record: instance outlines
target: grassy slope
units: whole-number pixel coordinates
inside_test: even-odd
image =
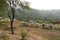
[[[29,32],[31,32],[36,35],[38,36],[42,36],[42,37],[47,39],[50,40],[60,40],[60,31],[54,30],[41,29],[39,28],[40,29],[36,28],[29,28]],[[19,24],[21,23],[18,21],[16,22],[15,20],[14,24],[14,28],[16,25],[15,35],[20,35],[20,32],[21,28]],[[24,29],[25,31],[25,26]]]
[[[49,40],[60,40],[60,32],[58,31],[51,30],[41,29],[33,29],[32,33],[37,35],[40,36],[41,36],[48,39]]]

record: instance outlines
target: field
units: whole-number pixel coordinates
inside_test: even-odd
[[[0,32],[1,34],[0,34],[0,38],[2,40],[6,39],[6,40],[20,40],[21,39],[21,33],[23,31],[27,33],[27,35],[26,37],[28,40],[60,40],[60,30],[55,30],[58,29],[58,25],[54,25],[56,29],[42,29],[39,26],[38,28],[34,28],[34,27],[32,28],[32,27],[24,27],[19,25],[21,25],[21,21],[16,20],[14,21],[14,34],[12,35],[10,29],[5,29],[9,23],[5,23],[3,22],[3,23],[0,23]],[[5,35],[3,35],[4,33]],[[1,36],[2,34],[3,36]],[[3,33],[2,33],[3,32]],[[6,36],[5,35],[6,35]],[[5,37],[4,37],[5,36]]]

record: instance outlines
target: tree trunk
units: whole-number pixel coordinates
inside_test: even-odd
[[[11,34],[14,34],[13,25],[13,21],[12,19],[10,26],[11,24]]]
[[[14,16],[11,18],[11,16],[8,14],[8,16],[10,20],[10,28],[11,28],[11,34],[14,34],[14,30],[13,29]],[[13,15],[14,15],[14,14]]]
[[[12,13],[11,24],[11,30],[12,34],[14,34],[13,25],[14,20],[15,16],[14,12],[15,14],[15,9],[13,8],[11,8]]]

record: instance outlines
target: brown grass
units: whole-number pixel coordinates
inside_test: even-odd
[[[57,31],[57,30],[47,30],[48,29],[32,28],[32,27],[22,27],[20,25],[22,23],[20,21],[16,20],[14,21],[14,26],[16,29],[14,29],[14,32],[15,34],[13,34],[19,36],[21,35],[20,33],[22,32],[22,29],[24,31],[27,32],[27,29],[28,29],[28,33],[31,33],[31,34],[28,34],[28,37],[30,37],[33,38],[34,40],[60,40],[60,31]],[[10,40],[19,40],[19,38],[16,38],[14,36],[9,36]],[[10,34],[11,35],[11,32],[9,30],[6,30],[6,33]],[[2,29],[0,29],[0,31],[2,31]],[[34,35],[35,35],[35,38]],[[7,25],[8,25],[8,24]],[[40,39],[39,38],[40,38]],[[41,39],[42,38],[42,39]]]

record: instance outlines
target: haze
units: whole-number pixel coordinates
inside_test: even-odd
[[[56,9],[54,10],[60,9],[60,0],[25,0],[29,2],[30,2],[30,7],[35,9],[44,10],[49,10]]]

